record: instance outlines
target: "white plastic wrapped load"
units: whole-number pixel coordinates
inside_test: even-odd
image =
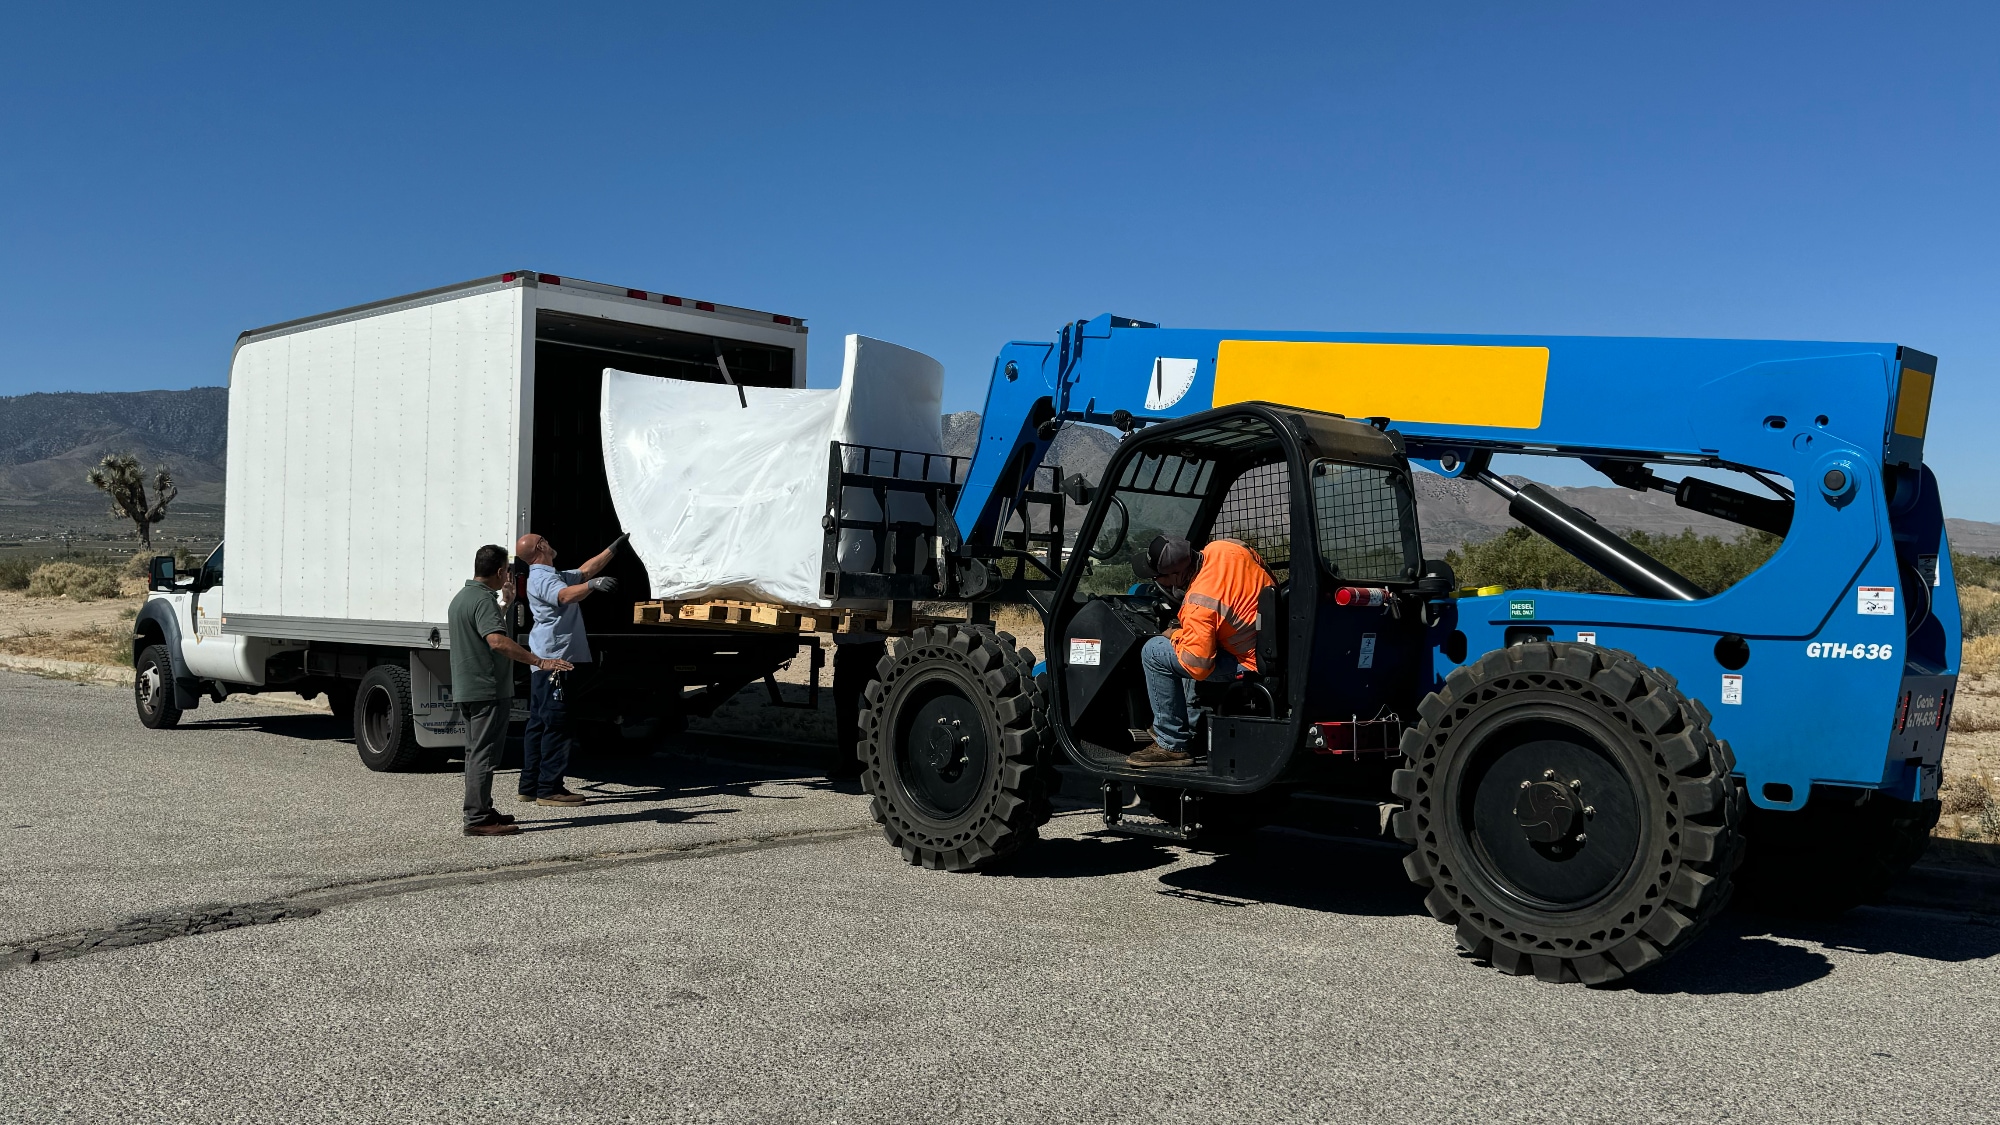
[[[611,497],[624,530],[648,571],[651,597],[669,600],[728,598],[812,607],[830,606],[820,589],[832,441],[929,453],[941,453],[942,366],[928,356],[886,342],[849,335],[841,385],[837,390],[768,389],[682,381],[606,369],[600,406],[604,457]],[[842,569],[865,570],[873,564],[874,546],[865,533],[845,532],[839,553]],[[933,518],[921,496],[891,494],[894,518],[928,521]],[[871,496],[849,488],[842,513],[860,518],[880,518]],[[869,469],[888,474],[883,457]],[[914,463],[902,475],[922,472]]]

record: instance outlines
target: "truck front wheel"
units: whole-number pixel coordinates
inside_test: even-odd
[[[147,647],[141,652],[135,667],[134,699],[139,719],[143,726],[152,729],[164,729],[176,726],[184,712],[175,704],[175,688],[173,671],[169,654],[165,646],[156,644]]]
[[[417,745],[408,669],[393,665],[378,665],[368,670],[360,682],[352,707],[356,746],[362,762],[370,770],[381,772],[407,771],[415,768],[430,757]]]
[[[859,722],[863,788],[871,795],[871,812],[887,839],[911,863],[935,870],[966,871],[1006,858],[1034,839],[1050,815],[1049,797],[1055,772],[1049,761],[1048,731],[1041,689],[1034,683],[1032,657],[1016,647],[1011,637],[984,626],[944,625],[918,630],[907,640],[893,640],[865,691]]]
[[[1681,693],[1672,677],[1621,652],[1576,644],[1540,641],[1497,650],[1456,671],[1419,706],[1420,722],[1402,738],[1408,768],[1396,771],[1391,784],[1407,805],[1393,817],[1396,835],[1415,846],[1404,865],[1411,880],[1429,891],[1424,904],[1438,920],[1454,925],[1462,949],[1512,975],[1534,974],[1543,981],[1602,984],[1655,965],[1689,945],[1726,904],[1740,851],[1741,796],[1728,746],[1712,737],[1707,710]]]

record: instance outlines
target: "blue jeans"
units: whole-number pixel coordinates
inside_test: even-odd
[[[1154,636],[1142,645],[1141,662],[1153,715],[1153,733],[1158,744],[1169,751],[1187,751],[1195,733],[1190,717],[1196,681],[1180,664],[1170,640],[1164,636]],[[1225,653],[1218,653],[1215,670],[1208,682],[1227,683],[1237,676],[1238,664]]]
[[[522,796],[538,797],[549,796],[565,790],[563,782],[574,743],[564,690],[556,677],[564,675],[536,669],[531,674],[530,716],[524,732],[522,768],[519,779],[519,791]]]

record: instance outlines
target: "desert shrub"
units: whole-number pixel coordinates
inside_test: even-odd
[[[1955,578],[1961,589],[1970,586],[1982,586],[2000,591],[2000,558],[1953,552],[1951,558]]]
[[[1951,815],[1959,815],[1981,812],[1992,798],[1981,777],[1971,774],[1961,774],[1947,781],[1940,789],[1941,812]]]
[[[1968,639],[2000,634],[2000,592],[1981,585],[1961,585],[1958,590],[1963,636]]]
[[[32,559],[21,557],[0,558],[0,589],[11,590],[26,590],[29,584],[30,577],[39,563]]]
[[[2000,670],[2000,635],[1989,634],[1964,640],[1961,658],[1961,672],[1974,675],[1990,675]],[[1954,727],[1958,721],[1954,715]]]
[[[1462,586],[1502,585],[1511,588],[1617,593],[1623,590],[1550,541],[1525,528],[1515,527],[1492,539],[1449,552],[1446,557]],[[1712,593],[1728,588],[1766,562],[1782,541],[1778,536],[1747,528],[1728,542],[1716,536],[1698,536],[1689,528],[1676,535],[1631,532],[1624,535],[1629,542]]]
[[[30,597],[46,597],[67,596],[78,602],[118,596],[121,587],[116,568],[93,566],[72,562],[50,562],[39,566],[30,576],[26,591]]]

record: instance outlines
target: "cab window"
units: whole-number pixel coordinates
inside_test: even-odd
[[[1417,577],[1423,561],[1417,535],[1414,498],[1406,476],[1395,469],[1351,464],[1322,458],[1311,465],[1311,488],[1317,544],[1323,564],[1333,577],[1346,582],[1403,580]]]

